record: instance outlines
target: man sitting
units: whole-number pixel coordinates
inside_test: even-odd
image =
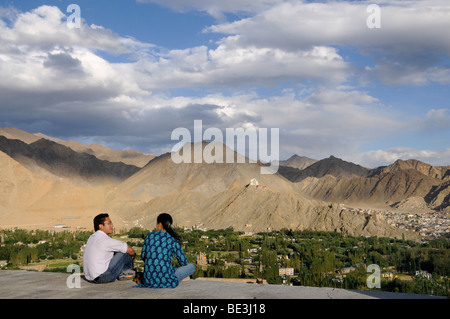
[[[115,281],[117,279],[121,280],[126,279],[133,279],[135,272],[133,261],[136,254],[132,248],[128,244],[110,237],[109,235],[113,233],[113,224],[108,214],[99,214],[94,219],[94,227],[95,233],[90,236],[86,244],[83,259],[83,265],[85,277],[88,281],[95,283],[106,283]]]

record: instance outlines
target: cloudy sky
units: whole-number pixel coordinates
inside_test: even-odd
[[[59,0],[48,1],[28,0],[0,0],[0,127],[10,126],[85,143],[100,143],[116,149],[130,148],[157,155],[170,150],[178,141],[171,141],[171,132],[180,126],[193,130],[194,120],[202,120],[204,128],[280,128],[280,158],[285,159],[294,154],[320,159],[333,155],[368,167],[390,164],[397,159],[415,158],[435,165],[450,165],[450,0],[395,0],[345,1],[257,0]],[[75,3],[80,11],[68,7]]]

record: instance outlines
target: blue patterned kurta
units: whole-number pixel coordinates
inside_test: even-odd
[[[145,263],[143,277],[143,284],[139,287],[164,288],[175,288],[178,284],[178,280],[174,274],[177,268],[172,265],[173,254],[181,265],[182,266],[188,265],[188,261],[179,243],[168,233],[164,231],[159,231],[155,232],[151,232],[146,236],[142,250],[141,258]]]

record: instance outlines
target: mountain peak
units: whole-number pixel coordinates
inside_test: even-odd
[[[330,157],[321,160],[309,166],[300,172],[295,181],[300,181],[307,177],[322,177],[326,175],[331,175],[338,178],[347,178],[357,176],[366,176],[369,171],[368,169],[356,164],[349,162],[343,160],[332,155]]]
[[[27,144],[21,140],[9,139],[0,135],[0,151],[2,151],[26,167],[32,169],[36,165],[44,169],[57,176],[64,177],[74,177],[89,180],[100,178],[106,179],[109,178],[120,180],[130,176],[140,169],[138,167],[121,163],[115,163],[99,159],[92,155],[85,153],[79,153],[66,146],[57,143],[43,138],[36,141],[30,144]]]
[[[450,166],[434,166],[430,164],[422,162],[422,161],[414,159],[410,159],[406,160],[399,159],[389,166],[383,167],[382,172],[388,172],[398,170],[404,170],[411,169],[421,173],[424,175],[439,179],[444,179],[447,173],[450,168]]]
[[[301,170],[306,168],[311,165],[317,162],[317,160],[309,158],[310,157],[301,156],[294,154],[288,159],[283,161],[279,161],[281,166],[289,167]]]

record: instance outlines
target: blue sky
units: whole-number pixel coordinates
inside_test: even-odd
[[[415,158],[434,165],[450,165],[450,3],[446,0],[301,1],[297,0],[118,0],[72,1],[0,0],[0,126],[12,126],[61,138],[106,145],[118,149],[130,148],[158,155],[171,149],[178,142],[170,140],[171,132],[178,127],[192,128],[194,120],[202,120],[204,127],[233,128],[280,128],[280,156],[282,160],[294,154],[320,159],[333,155],[368,167],[390,164],[397,159]],[[80,28],[67,28],[67,7],[73,3],[79,5],[82,21]],[[372,4],[379,5],[380,28],[369,28],[366,23],[371,14],[367,9]]]

